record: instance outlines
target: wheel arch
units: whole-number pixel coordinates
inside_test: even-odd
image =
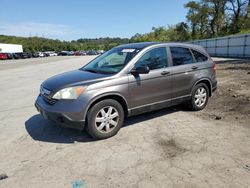
[[[209,90],[209,97],[213,96],[212,95],[212,84],[209,78],[203,78],[199,80],[195,82],[195,83],[192,88],[192,91],[194,87],[199,84],[202,83],[206,84]]]
[[[91,108],[92,107],[97,103],[103,100],[108,99],[112,99],[120,103],[124,111],[125,116],[129,115],[128,114],[128,104],[126,99],[121,95],[117,93],[106,93],[108,94],[104,94],[96,97],[88,104],[87,109],[84,115],[84,119],[86,120],[87,114],[88,112]]]

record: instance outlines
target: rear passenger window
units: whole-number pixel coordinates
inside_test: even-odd
[[[170,47],[171,52],[172,56],[173,65],[175,66],[180,65],[190,64],[194,63],[193,57],[189,49],[181,47]]]
[[[137,67],[144,66],[148,66],[150,70],[159,69],[166,67],[167,67],[167,55],[166,48],[164,47],[159,47],[161,48],[156,48],[149,51],[144,54],[138,61],[135,65],[135,69]]]
[[[192,50],[192,52],[196,60],[196,62],[203,62],[208,60],[208,57],[199,52],[198,52],[194,50]]]

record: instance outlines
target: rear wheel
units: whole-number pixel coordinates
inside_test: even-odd
[[[207,85],[203,83],[199,83],[201,84],[198,84],[193,88],[191,100],[189,101],[189,105],[188,105],[191,110],[197,111],[201,110],[205,108],[207,104],[209,96],[209,91]]]
[[[99,139],[103,139],[111,137],[115,135],[119,130],[123,123],[124,119],[124,111],[120,103],[114,100],[110,99],[106,99],[95,104],[89,111],[87,116],[88,122],[87,132],[94,138]]]

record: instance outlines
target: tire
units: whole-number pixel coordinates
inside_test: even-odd
[[[207,85],[203,83],[202,83],[195,85],[192,91],[192,95],[190,101],[188,102],[188,106],[190,110],[197,111],[203,110],[206,106],[208,102],[209,95],[209,91]]]
[[[114,100],[110,99],[106,99],[95,104],[89,111],[87,115],[87,131],[93,138],[98,139],[105,139],[113,136],[117,134],[123,124],[124,118],[124,111],[120,103]]]

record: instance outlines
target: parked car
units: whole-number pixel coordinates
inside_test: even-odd
[[[51,56],[57,56],[58,54],[52,51],[47,51],[49,52],[45,52],[46,55]]]
[[[6,53],[8,59],[14,59],[14,57],[13,53]]]
[[[22,54],[23,58],[26,58],[24,59],[29,58],[30,58],[30,57],[29,53],[25,52],[20,53]]]
[[[88,54],[84,51],[82,51],[82,55],[84,55],[84,56]]]
[[[88,50],[87,55],[98,55],[98,53],[96,51],[92,50],[90,51],[89,52]]]
[[[131,116],[171,106],[185,102],[192,110],[196,111],[204,109],[217,86],[215,64],[205,50],[200,46],[188,44],[176,43],[135,43],[116,47],[96,58],[82,68],[52,77],[43,82],[40,89],[40,94],[34,104],[43,117],[58,123],[64,126],[81,129],[85,128],[91,136],[97,139],[103,139],[113,136],[118,132],[122,125],[125,117]]]
[[[62,56],[66,56],[70,55],[68,51],[62,51],[58,54]]]
[[[103,54],[104,52],[104,50],[98,50],[97,53],[99,54]]]
[[[23,52],[26,54],[27,58],[32,58],[33,57],[31,52]]]
[[[42,52],[37,52],[38,56],[41,57],[45,57],[45,54]]]
[[[74,54],[76,56],[81,56],[86,55],[88,54],[84,51],[75,51]]]
[[[19,55],[16,53],[12,53],[14,59],[19,59]]]
[[[57,56],[59,55],[55,52],[51,52],[50,55],[51,56]]]
[[[8,57],[6,53],[0,53],[0,60],[4,60],[8,59]]]
[[[14,55],[16,59],[23,59],[28,58],[28,55],[27,54],[22,52],[17,52],[19,53],[15,53],[15,55]]]
[[[50,55],[48,53],[44,52],[42,52],[44,55],[44,57],[49,57]]]
[[[84,54],[80,51],[75,51],[74,54],[76,56],[80,56]]]
[[[38,58],[39,56],[40,55],[36,52],[33,52],[32,55],[33,58]]]

